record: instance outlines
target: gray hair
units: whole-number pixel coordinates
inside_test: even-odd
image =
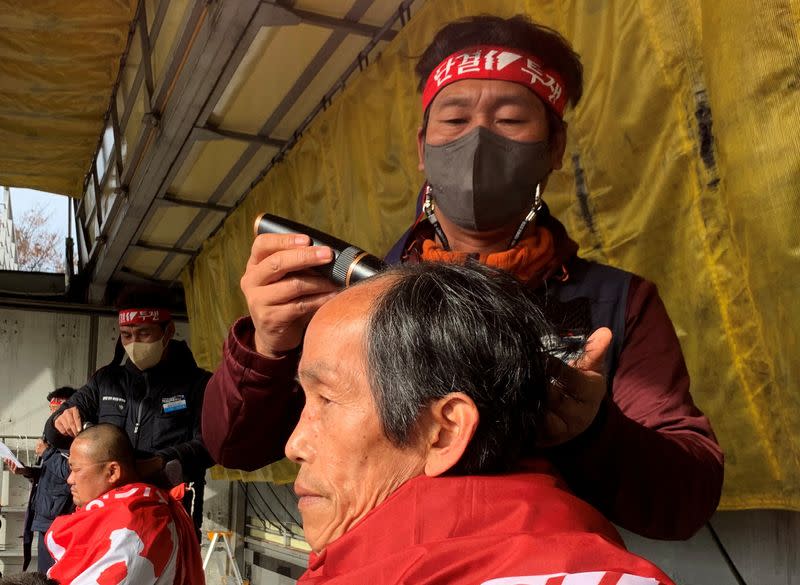
[[[480,418],[477,430],[461,460],[451,472],[461,474],[482,474],[503,472],[512,468],[524,450],[532,445],[543,414],[547,385],[546,365],[549,352],[542,341],[551,335],[551,329],[530,289],[507,272],[486,267],[476,262],[461,265],[425,262],[392,267],[378,276],[392,281],[373,306],[366,331],[367,371],[383,430],[390,441],[399,446],[409,445],[415,440],[420,414],[428,405],[452,392],[463,392],[475,402]]]

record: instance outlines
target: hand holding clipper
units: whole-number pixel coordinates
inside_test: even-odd
[[[346,287],[359,281],[371,277],[385,267],[384,262],[378,258],[345,241],[300,223],[268,213],[264,213],[256,219],[254,228],[256,236],[263,233],[282,234],[304,234],[310,237],[312,246],[327,246],[333,251],[333,260],[329,263],[313,269],[339,286]]]

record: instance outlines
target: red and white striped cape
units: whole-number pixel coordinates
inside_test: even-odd
[[[163,490],[143,483],[134,483],[117,488],[90,502],[72,514],[57,518],[45,536],[47,548],[56,562],[47,575],[63,585],[119,585],[123,584],[148,585],[196,585],[204,583],[200,551],[192,522],[182,505]]]

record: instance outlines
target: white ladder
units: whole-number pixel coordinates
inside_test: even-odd
[[[209,531],[208,535],[210,542],[203,564],[204,575],[205,574],[207,566],[219,542],[221,542],[227,555],[230,565],[233,570],[236,585],[249,585],[249,582],[244,582],[241,576],[230,545],[230,539],[233,533],[229,531]],[[221,559],[217,555],[217,564],[221,576],[226,577],[228,572],[223,569]]]

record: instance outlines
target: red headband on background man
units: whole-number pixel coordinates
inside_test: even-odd
[[[171,315],[169,311],[163,308],[157,309],[127,309],[119,311],[119,325],[125,326],[142,324],[167,322],[171,320]]]
[[[452,54],[444,60],[433,70],[425,84],[422,99],[423,111],[425,111],[438,92],[449,84],[466,79],[502,80],[514,82],[525,86],[535,93],[562,119],[566,105],[567,98],[561,77],[556,71],[544,67],[540,59],[534,55],[525,51],[498,46],[481,45],[464,49]]]

